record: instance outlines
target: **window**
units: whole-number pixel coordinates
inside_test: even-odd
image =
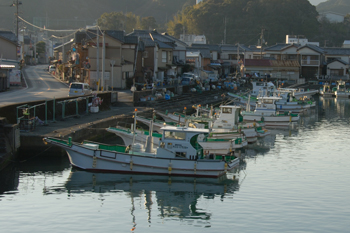
[[[165,131],[164,135],[165,139],[170,139],[181,140],[185,140],[186,138],[186,133],[184,132],[179,132]]]
[[[167,60],[167,52],[166,51],[162,51],[162,62],[166,62],[165,63],[167,62],[166,58]]]
[[[222,113],[229,114],[233,113],[232,112],[232,108],[223,108],[222,111]]]

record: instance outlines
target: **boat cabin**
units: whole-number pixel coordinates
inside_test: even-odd
[[[259,113],[265,115],[275,115],[276,113],[276,101],[278,101],[282,99],[281,97],[272,96],[270,97],[259,97],[257,98],[258,100],[256,104],[255,113]]]
[[[337,82],[337,92],[346,92],[346,86],[344,81],[341,80]]]
[[[166,126],[161,128],[163,132],[159,147],[157,149],[157,157],[174,158],[195,159],[201,157],[203,154],[203,148],[199,145],[198,141],[204,139],[209,133],[209,129],[199,129],[195,128],[183,127]]]
[[[264,96],[269,96],[271,92],[275,89],[275,85],[273,83],[269,82],[261,82],[257,81],[259,82],[252,82],[253,88],[251,94],[253,96],[259,96],[257,95]]]
[[[213,128],[231,129],[238,124],[238,123],[243,121],[243,117],[240,115],[241,107],[237,106],[229,105],[224,105],[220,106],[220,113],[218,117],[214,122],[213,124]]]

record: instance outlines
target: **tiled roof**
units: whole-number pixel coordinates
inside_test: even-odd
[[[281,43],[274,45],[264,49],[264,51],[281,51],[293,46],[297,46],[296,45],[290,44],[284,44]]]
[[[152,30],[134,30],[134,31],[128,34],[128,36],[139,36],[141,38],[152,38],[153,40],[157,40],[164,43],[174,43],[174,40],[169,38],[165,36],[164,36],[156,31]]]
[[[0,31],[0,36],[14,43],[17,43],[17,39],[15,34],[13,32],[9,31]]]
[[[104,32],[109,36],[122,42],[124,42],[124,31],[116,30],[105,30]]]
[[[125,36],[124,38],[124,42],[127,44],[138,44],[138,37],[136,36]]]
[[[322,48],[326,56],[327,55],[343,55],[350,56],[350,48]]]
[[[201,47],[195,48],[191,47],[187,47],[187,51],[190,52],[200,52],[203,58],[211,58],[211,54],[209,49],[207,48],[199,48]]]
[[[327,63],[327,65],[332,63],[336,61],[344,64],[345,65],[349,65],[349,63],[341,59],[336,59],[332,60],[332,61]]]
[[[82,41],[87,41],[92,39],[96,37],[96,30],[92,31],[94,30],[87,30],[83,32],[79,32],[75,33],[75,42],[78,43],[82,43]]]
[[[296,50],[300,50],[306,47],[307,48],[311,49],[319,53],[323,54],[324,52],[325,51],[321,48],[317,46],[311,44],[307,44],[305,45],[300,47]]]
[[[152,39],[148,38],[143,38],[141,39],[143,42],[145,47],[155,47],[156,44]]]
[[[182,45],[186,47],[187,45],[186,43],[174,37],[169,35],[166,33],[162,33],[161,35],[169,39],[170,40],[171,40],[175,43],[181,44]]]
[[[173,47],[167,44],[157,40],[154,41],[158,44],[159,48],[166,49],[173,49]]]
[[[220,51],[220,46],[215,44],[196,44],[194,43],[190,46],[193,48],[206,48],[210,50],[211,51]]]

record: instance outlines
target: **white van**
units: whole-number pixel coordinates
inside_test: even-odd
[[[88,84],[87,83],[75,82],[70,83],[69,92],[68,96],[88,95],[92,93],[92,91]]]
[[[48,69],[48,72],[51,73],[51,72],[56,71],[56,66],[54,65],[50,65]]]

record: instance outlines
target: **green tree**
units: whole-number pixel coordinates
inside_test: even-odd
[[[127,33],[132,32],[133,29],[139,28],[140,21],[139,18],[132,13],[130,12],[126,14],[122,12],[112,12],[110,13],[106,13],[102,14],[100,18],[98,20],[98,24],[102,30],[125,30],[126,32]]]
[[[38,43],[37,41],[36,48],[36,53],[38,54],[45,53],[46,51],[46,43],[43,41],[39,41]]]
[[[155,18],[152,16],[148,16],[150,17],[143,17],[141,20],[141,29],[146,30],[150,30],[155,29],[157,28],[157,24]]]

